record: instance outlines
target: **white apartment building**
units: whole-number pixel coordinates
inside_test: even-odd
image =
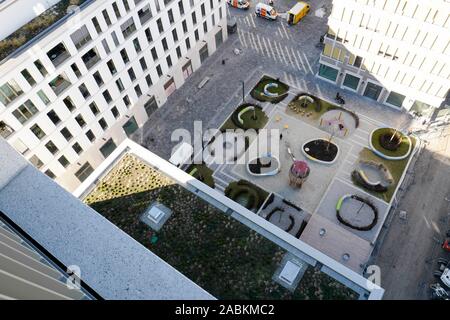
[[[182,86],[184,82],[227,37],[225,0],[71,0],[79,6],[19,47],[14,52],[2,53],[8,40],[14,45],[15,41],[11,35],[17,26],[12,25],[9,36],[0,41],[0,55],[4,58],[0,63],[0,133],[14,148],[39,169],[70,191],[74,190],[120,143],[145,123],[154,110],[162,106],[173,91]],[[28,10],[35,10],[50,2],[35,0],[6,0],[0,3],[0,19],[10,19],[21,14],[24,2],[31,4]],[[21,32],[31,29],[32,20],[21,26]]]
[[[450,85],[450,1],[446,0],[335,0],[328,22],[329,29],[324,38],[324,48],[320,58],[319,77],[335,84],[340,88],[352,91],[391,107],[405,110],[419,112],[425,115],[441,105],[447,95]]]

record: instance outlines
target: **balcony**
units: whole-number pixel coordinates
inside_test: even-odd
[[[59,43],[59,44],[49,51],[48,50],[47,55],[52,62],[55,67],[57,67],[71,57],[64,44],[63,43]]]
[[[58,76],[53,80],[49,83],[49,85],[57,96],[58,96],[66,89],[71,85],[71,83],[67,78],[65,74],[62,74]]]
[[[92,68],[95,64],[101,60],[101,59],[98,53],[95,48],[90,50],[87,53],[82,56],[82,59],[85,64],[86,68],[88,69]]]

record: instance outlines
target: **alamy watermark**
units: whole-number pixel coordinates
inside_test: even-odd
[[[280,142],[283,136],[282,132],[278,129],[262,129],[258,130],[252,129],[245,130],[241,129],[230,129],[222,131],[218,129],[213,129],[209,128],[205,130],[201,121],[194,121],[193,135],[189,130],[182,128],[173,131],[171,137],[171,142],[178,143],[172,150],[172,156],[176,155],[181,145],[187,145],[191,146],[191,154],[183,160],[183,164],[201,164],[205,162],[219,164],[245,164],[249,161],[260,157],[263,155],[279,158],[280,148]]]

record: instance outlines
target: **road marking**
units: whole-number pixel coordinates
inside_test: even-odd
[[[296,57],[294,49],[291,46],[290,50],[291,49],[293,57],[294,57],[295,63],[298,69],[298,70],[303,71],[303,69],[301,68],[297,57]]]
[[[262,46],[261,41],[259,34],[257,34],[257,42],[260,48],[263,55],[265,55],[265,52]]]
[[[314,73],[310,64],[305,53],[303,51],[302,53],[306,61],[306,63],[308,66],[308,67],[311,72],[311,74],[315,74]]]
[[[303,60],[302,58],[299,50],[297,50],[297,54],[300,61],[302,65],[303,69],[306,75],[307,73],[308,75],[308,70],[306,68],[304,62],[303,64]]]

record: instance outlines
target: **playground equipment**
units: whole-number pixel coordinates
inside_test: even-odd
[[[325,129],[330,129],[334,134],[338,134],[341,136],[345,137],[349,134],[349,129],[343,118],[343,112],[338,112],[338,115],[326,120],[323,116],[320,120],[320,127],[324,128]]]
[[[308,165],[305,161],[295,160],[291,167],[289,171],[289,177],[290,185],[299,188],[301,188],[303,184],[307,179],[310,173],[310,169]]]

